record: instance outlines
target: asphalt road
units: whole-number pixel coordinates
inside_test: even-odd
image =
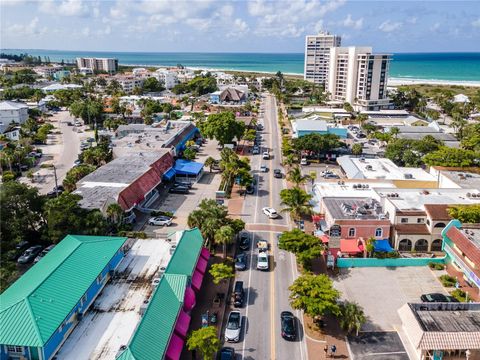
[[[269,95],[263,101],[264,116],[262,136],[262,151],[270,150],[271,160],[262,160],[262,154],[252,156],[251,163],[252,170],[258,182],[255,195],[247,195],[244,204],[242,219],[247,223],[247,228],[251,229],[252,245],[249,253],[250,257],[247,271],[237,272],[236,280],[243,280],[246,291],[246,304],[241,310],[243,317],[243,335],[239,343],[226,345],[234,347],[237,353],[241,354],[243,359],[300,360],[307,359],[306,349],[301,322],[301,314],[291,309],[289,305],[289,293],[288,288],[297,276],[294,256],[277,248],[277,234],[290,228],[290,220],[287,214],[282,214],[278,219],[270,219],[262,213],[262,207],[272,207],[279,212],[281,208],[279,194],[282,189],[286,188],[285,176],[281,179],[273,178],[273,169],[278,168],[284,171],[280,163],[281,140],[277,117],[276,99]],[[281,337],[280,324],[280,313],[286,310],[292,311],[297,316],[297,325],[300,335],[298,341],[290,342],[285,340]],[[256,270],[257,255],[256,244],[259,239],[266,240],[270,243],[269,257],[270,263],[270,271],[260,271]],[[259,169],[263,163],[269,168],[269,173],[261,173]]]

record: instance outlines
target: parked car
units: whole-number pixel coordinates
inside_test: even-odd
[[[306,158],[302,158],[300,162],[300,165],[308,165],[308,162]]]
[[[268,270],[269,268],[268,253],[266,252],[259,252],[258,256],[257,257],[257,270]]]
[[[241,315],[239,311],[231,311],[228,317],[227,324],[225,331],[225,340],[228,342],[237,342],[240,340],[241,328]]]
[[[43,250],[38,255],[34,260],[34,263],[36,263],[42,259],[47,253],[55,247],[55,245],[51,245],[49,246]]]
[[[82,161],[79,159],[78,159],[74,161],[74,167],[78,166],[82,164]]]
[[[260,131],[264,129],[262,128],[264,128],[262,124],[257,124],[257,130],[261,130]]]
[[[247,255],[244,253],[239,253],[235,258],[235,270],[243,271],[246,270],[247,266]]]
[[[65,189],[63,185],[57,185],[59,186],[55,186],[53,189],[53,191],[61,191],[61,192],[65,191]]]
[[[246,193],[249,194],[254,194],[255,190],[255,186],[253,185],[248,185],[246,188]]]
[[[261,165],[260,170],[260,171],[264,173],[268,172],[268,169],[266,165]]]
[[[266,152],[263,152],[262,157],[262,159],[267,160],[271,159],[270,158],[270,155],[268,151],[264,151]]]
[[[9,252],[8,259],[12,261],[14,261],[18,259],[26,249],[30,247],[30,243],[29,242],[24,240],[24,241],[19,242],[15,247],[15,250],[11,250],[13,251]]]
[[[189,188],[184,186],[179,186],[175,187],[176,186],[172,187],[169,190],[170,193],[183,194],[188,194],[189,192]]]
[[[178,186],[184,187],[188,187],[190,190],[193,186],[194,185],[190,182],[186,181],[175,181],[174,185],[172,186],[176,187],[180,187]]]
[[[262,208],[263,213],[269,217],[270,219],[274,219],[278,217],[278,214],[275,209],[269,207],[266,207]]]
[[[326,174],[322,177],[325,179],[337,179],[341,178],[337,175],[332,173],[333,174]]]
[[[222,347],[219,354],[219,360],[235,360],[235,356],[236,357],[234,348],[230,347]]]
[[[243,281],[236,281],[234,285],[233,294],[234,306],[238,308],[243,307],[244,299],[245,294],[243,286]]]
[[[448,297],[440,293],[428,293],[430,294],[425,294],[421,295],[420,299],[424,302],[434,303],[435,302],[457,302],[459,301],[454,298],[450,297]]]
[[[60,195],[64,192],[61,190],[55,190],[55,189],[51,191],[46,194],[48,196],[46,197],[52,198],[57,197],[55,196]]]
[[[282,178],[283,176],[281,169],[274,169],[274,177],[277,178]]]
[[[281,320],[281,335],[284,339],[292,341],[295,341],[297,336],[296,326],[295,322],[295,318],[293,314],[289,311],[282,311],[280,316]]]
[[[243,232],[240,234],[239,247],[242,250],[248,250],[250,246],[250,237],[248,233],[247,232]]]
[[[159,216],[157,217],[153,217],[149,219],[148,223],[149,225],[162,226],[170,226],[172,222],[172,218],[171,218],[167,216]]]
[[[260,153],[260,149],[259,146],[255,145],[253,148],[252,153],[253,154],[255,155]]]
[[[18,258],[17,262],[20,264],[26,264],[32,262],[35,258],[42,250],[43,247],[40,245],[36,245],[29,248]]]

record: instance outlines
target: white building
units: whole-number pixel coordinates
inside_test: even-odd
[[[93,70],[89,68],[81,67],[83,68],[79,68],[79,73],[82,75],[93,75]]]
[[[118,59],[112,58],[76,58],[78,69],[85,68],[90,68],[93,72],[97,71],[110,73],[114,73],[118,71]]]
[[[352,106],[358,110],[377,110],[390,107],[391,102],[387,95],[387,81],[390,61],[391,57],[387,54],[372,54],[372,47],[331,47],[330,54],[327,84],[327,88],[331,96],[331,100],[349,102]]]
[[[155,72],[154,76],[159,82],[163,83],[166,89],[171,89],[176,85],[179,83],[178,77],[176,73],[168,70],[163,69],[159,69]]]
[[[28,118],[28,106],[22,103],[10,101],[2,101],[0,104],[0,133],[4,133],[9,127],[11,123],[23,124]]]
[[[142,88],[144,80],[144,79],[131,76],[118,76],[114,78],[111,78],[117,80],[120,85],[125,93],[129,94],[132,93],[135,88]]]
[[[332,48],[341,46],[341,37],[336,35],[332,35],[327,32],[321,32],[317,35],[307,35],[305,42],[304,79],[319,84],[324,84],[327,82],[328,78],[330,50]]]
[[[40,67],[37,67],[33,68],[33,71],[37,74],[45,78],[53,77],[54,74],[58,71],[62,70],[62,67],[60,66],[44,66]]]

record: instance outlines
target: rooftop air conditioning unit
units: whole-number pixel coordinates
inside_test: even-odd
[[[139,313],[140,315],[144,315],[145,312],[149,305],[149,299],[145,299],[147,300],[144,300],[139,309]]]
[[[172,256],[175,251],[177,246],[177,245],[172,245],[170,248],[170,253]]]
[[[404,176],[405,179],[413,179],[413,175],[409,173],[405,173]]]

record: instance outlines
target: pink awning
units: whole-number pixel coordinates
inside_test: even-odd
[[[320,237],[320,241],[321,239],[322,243],[328,243],[329,241],[329,237],[327,235],[323,235],[321,236]]]
[[[175,330],[176,333],[184,338],[186,338],[186,337],[189,327],[191,319],[190,315],[181,310],[176,323]]]
[[[359,248],[359,245],[357,239],[341,239],[340,242],[340,249],[342,253],[358,253],[363,251]]]
[[[165,359],[170,360],[179,360],[183,349],[184,344],[184,340],[179,336],[174,333],[172,333],[172,334],[166,354]]]
[[[200,291],[203,280],[204,274],[203,274],[199,271],[195,271],[193,276],[192,277],[192,281],[191,281],[193,289],[198,292],[199,291]]]
[[[206,248],[202,248],[201,253],[201,257],[202,257],[207,260],[209,259],[211,255],[210,254],[209,250]]]
[[[208,265],[208,260],[202,257],[199,257],[197,263],[196,270],[200,271],[203,274],[205,274],[206,269]]]
[[[185,289],[184,304],[183,306],[185,312],[186,310],[187,312],[192,310],[196,303],[196,298],[194,290],[190,287],[189,287]]]

